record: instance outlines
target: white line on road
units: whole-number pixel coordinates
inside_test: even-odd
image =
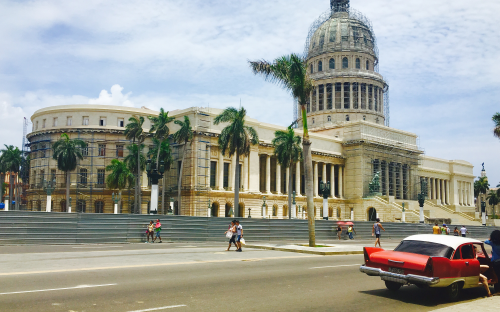
[[[167,306],[155,308],[146,309],[142,310],[138,310],[130,311],[128,312],[140,312],[155,311],[167,309],[181,307],[186,307],[186,305],[175,305],[171,306]]]
[[[115,283],[113,284],[91,285],[81,285],[73,287],[60,288],[48,289],[37,290],[23,291],[12,292],[0,293],[0,295],[18,294],[27,293],[44,292],[62,290],[80,289],[89,288],[100,287],[113,286],[118,285]]]
[[[106,249],[109,248],[123,248],[123,246],[87,246],[83,247],[77,246],[79,247],[73,247],[71,248],[80,249],[91,249],[106,248]]]
[[[344,265],[330,266],[316,267],[312,267],[308,269],[313,269],[330,268],[343,267],[356,266],[360,266],[360,264],[350,264],[348,265]]]

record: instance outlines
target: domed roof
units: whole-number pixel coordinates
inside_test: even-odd
[[[324,53],[345,51],[362,52],[372,55],[378,61],[378,50],[376,44],[376,39],[369,20],[360,13],[349,7],[348,12],[329,11],[318,18],[311,26],[306,43],[306,53],[308,59]]]

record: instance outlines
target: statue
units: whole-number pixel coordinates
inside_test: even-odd
[[[482,171],[485,171],[484,165],[484,161],[482,164]]]
[[[380,176],[379,178],[380,173],[378,170],[373,177],[371,182],[369,184],[369,190],[370,194],[375,194],[379,193],[380,187]]]

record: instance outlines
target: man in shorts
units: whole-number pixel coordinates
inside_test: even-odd
[[[239,220],[236,220],[236,227],[237,237],[236,241],[237,247],[239,249],[235,250],[238,252],[242,252],[241,246],[241,242],[240,241],[243,236],[243,229],[239,222]]]
[[[467,229],[463,224],[462,227],[460,230],[460,232],[462,237],[466,237],[466,234],[470,234],[469,233]]]
[[[372,228],[372,236],[376,235],[375,247],[377,247],[377,242],[379,246],[381,249],[380,238],[380,230],[386,231],[385,230],[381,224],[379,218],[377,218],[375,223]]]

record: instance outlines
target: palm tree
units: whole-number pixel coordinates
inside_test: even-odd
[[[301,139],[299,135],[295,135],[293,128],[289,127],[286,131],[279,130],[275,132],[275,137],[272,141],[274,149],[274,154],[277,158],[278,163],[286,170],[286,168],[290,168],[289,173],[289,180],[287,194],[288,192],[288,197],[289,219],[291,219],[292,199],[292,183],[293,171],[292,169],[294,164],[301,159],[302,152],[301,143]]]
[[[232,107],[230,107],[225,109],[222,113],[215,117],[214,122],[215,126],[221,123],[230,123],[221,132],[218,139],[218,144],[223,156],[227,151],[230,157],[236,154],[236,159],[234,189],[235,217],[240,217],[239,204],[239,191],[240,187],[239,183],[240,178],[239,161],[240,156],[248,157],[250,152],[250,145],[255,145],[259,143],[257,131],[253,127],[245,125],[246,110],[242,107],[238,110]]]
[[[88,145],[85,142],[79,139],[70,139],[66,133],[63,133],[60,139],[54,143],[52,147],[53,151],[53,159],[57,161],[57,165],[58,169],[66,173],[66,208],[68,208],[70,204],[69,202],[70,186],[70,172],[76,169],[78,159],[83,160],[82,150]]]
[[[20,172],[20,168],[22,164],[23,160],[23,152],[16,147],[12,145],[4,145],[6,149],[2,150],[2,161],[5,171],[5,172],[9,172],[10,176],[9,183],[9,209],[13,199],[15,202],[15,209],[19,209],[19,192],[17,183],[16,179],[16,175]],[[14,197],[14,184],[16,188]]]
[[[170,134],[170,130],[169,129],[168,124],[176,118],[172,117],[169,117],[167,111],[166,113],[162,107],[158,116],[157,117],[153,116],[148,116],[152,123],[152,125],[150,129],[150,133],[153,133],[154,138],[158,140],[160,144],[168,138]],[[160,168],[159,167],[160,156],[159,158],[160,148],[157,152],[156,163],[156,168]]]
[[[295,54],[291,54],[276,59],[271,63],[265,60],[259,61],[251,61],[249,62],[254,74],[259,74],[269,81],[277,84],[290,92],[294,99],[296,99],[301,108],[301,114],[303,130],[303,155],[304,165],[305,187],[307,201],[307,205],[309,232],[309,246],[315,246],[315,232],[314,209],[313,186],[311,144],[308,131],[306,105],[313,87],[312,81],[307,74],[306,63],[305,59]]]
[[[143,126],[145,119],[141,116],[135,116],[135,115],[129,118],[129,122],[126,126],[124,133],[128,140],[132,140],[134,145],[137,139],[139,146],[145,141],[146,134],[143,130]],[[141,192],[140,181],[141,169],[140,165],[141,163],[140,159],[141,153],[137,153],[137,158],[136,165],[137,170],[132,170],[136,173],[134,196],[134,206],[137,214],[141,212]],[[141,168],[144,170],[144,167]]]
[[[495,217],[495,206],[500,203],[500,197],[497,193],[497,192],[492,190],[492,191],[489,192],[486,198],[487,199],[490,206],[492,206],[493,212],[493,220]]]
[[[128,154],[124,159],[124,162],[132,173],[134,174],[134,182],[136,187],[135,194],[137,200],[138,187],[137,186],[138,177],[140,177],[140,173],[145,169],[146,163],[146,159],[142,152],[145,146],[144,144],[133,144],[127,146]],[[138,213],[138,205],[135,205],[136,202],[134,202],[134,208],[136,213]],[[132,210],[129,212],[134,213],[134,211]],[[139,164],[137,163],[139,159]]]
[[[133,187],[135,178],[133,173],[129,169],[129,168],[125,162],[122,162],[117,159],[113,159],[110,165],[106,166],[106,171],[112,171],[106,178],[106,184],[109,189],[118,189],[120,201],[121,201],[121,195],[123,189]]]
[[[5,166],[3,162],[3,154],[0,154],[0,202],[3,202],[4,186],[5,177],[6,171]]]
[[[182,156],[182,160],[180,166],[178,181],[178,201],[179,213],[180,215],[181,199],[181,195],[182,175],[183,171],[187,145],[191,141],[193,137],[193,133],[189,117],[184,115],[184,121],[179,120],[175,120],[174,123],[180,126],[180,128],[173,136],[173,141],[179,144],[184,144]]]
[[[171,166],[172,166],[173,160],[170,145],[168,140],[163,141],[161,145],[157,139],[153,138],[153,144],[152,148],[148,152],[148,157],[151,157],[153,162],[156,162],[156,158],[158,154],[158,148],[160,148],[160,154],[159,152],[160,161],[163,161],[165,170],[170,170]],[[164,210],[165,200],[164,202],[165,194],[165,184],[166,186],[165,178],[166,178],[164,174],[162,184],[162,202],[161,206],[162,212],[166,211]]]
[[[495,125],[495,127],[493,131],[494,136],[495,136],[500,139],[500,113],[498,112],[493,115],[492,119]]]
[[[481,194],[486,194],[486,193],[489,189],[489,184],[487,178],[488,177],[479,177],[479,179],[474,182],[474,195],[477,199]]]

